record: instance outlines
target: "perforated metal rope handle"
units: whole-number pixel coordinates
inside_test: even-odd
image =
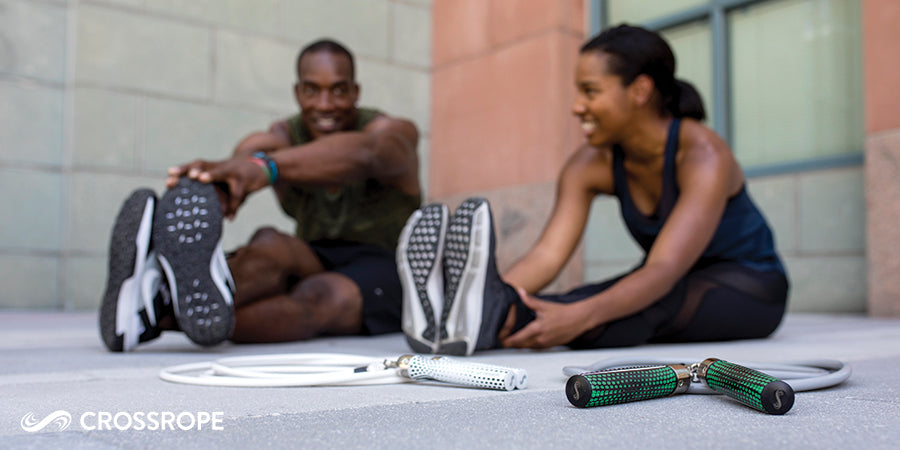
[[[398,359],[397,363],[405,376],[415,380],[434,380],[463,386],[510,391],[514,389],[524,389],[527,385],[527,374],[526,370],[486,364],[469,362],[441,356],[403,355]]]
[[[570,377],[566,385],[566,393],[568,400],[576,407],[593,407],[610,405],[662,397],[682,393],[686,391],[690,384],[691,378],[690,372],[686,366],[677,364],[657,366],[615,369],[584,373]]]
[[[757,410],[771,414],[780,415],[785,413],[792,407],[794,400],[794,390],[785,382],[759,371],[726,361],[713,358],[708,358],[699,364],[697,371],[698,378],[706,383],[710,388]]]

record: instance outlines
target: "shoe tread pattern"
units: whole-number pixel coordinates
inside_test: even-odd
[[[222,215],[217,193],[212,185],[182,178],[176,186],[166,192],[161,199],[156,213],[153,236],[159,257],[170,265],[175,279],[167,280],[173,294],[173,305],[178,325],[194,343],[206,346],[215,345],[230,337],[234,324],[233,307],[214,282],[211,273],[211,262],[222,233]]]
[[[422,306],[427,322],[426,329],[422,332],[422,337],[431,342],[436,342],[436,325],[434,306],[428,294],[427,287],[428,280],[437,266],[437,262],[440,257],[439,251],[441,230],[444,218],[441,205],[429,205],[422,209],[422,215],[412,228],[406,250],[406,254],[415,286],[417,298]]]
[[[441,339],[447,339],[448,333],[446,326],[447,320],[455,302],[465,274],[469,251],[475,210],[484,202],[479,199],[470,199],[463,202],[454,213],[448,225],[445,242],[443,262],[445,295],[441,321]]]

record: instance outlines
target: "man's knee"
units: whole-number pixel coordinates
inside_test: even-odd
[[[332,272],[328,272],[307,278],[297,285],[291,294],[294,299],[303,303],[309,310],[315,321],[333,331],[345,332],[350,331],[355,332],[354,328],[360,327],[363,301],[361,291],[354,281],[341,274]]]
[[[299,253],[295,251],[296,244],[294,237],[283,233],[272,227],[264,227],[255,231],[248,242],[243,248],[243,252],[242,256],[248,259],[258,260],[262,260],[268,264],[275,264],[279,267],[288,268],[293,258]]]
[[[310,277],[298,284],[293,293],[293,297],[301,299],[308,304],[315,306],[326,306],[328,305],[339,306],[344,303],[350,302],[361,301],[361,293],[357,285],[352,280],[340,274],[331,272]]]
[[[264,227],[257,229],[251,237],[248,243],[249,246],[266,247],[277,246],[283,244],[287,236],[273,227]]]

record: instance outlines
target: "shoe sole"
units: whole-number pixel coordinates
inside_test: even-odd
[[[176,186],[166,192],[160,200],[156,210],[153,237],[160,265],[166,277],[178,326],[195,343],[205,346],[215,345],[229,338],[233,330],[234,320],[232,297],[221,276],[216,275],[213,268],[214,256],[220,249],[219,243],[222,233],[222,215],[217,193],[212,185],[182,178]]]
[[[141,294],[140,277],[150,251],[152,222],[156,197],[154,192],[148,189],[140,189],[135,191],[125,200],[115,220],[109,244],[107,285],[102,299],[99,318],[100,334],[105,345],[111,351],[119,352],[126,351],[124,339],[128,328],[136,332],[142,318],[136,312],[141,306]],[[142,342],[159,336],[159,329],[148,328],[145,323],[145,330],[137,341]]]
[[[443,265],[445,290],[443,311],[441,319],[442,328],[441,333],[446,337],[441,342],[439,352],[443,354],[456,355],[471,355],[475,350],[481,330],[487,267],[491,257],[490,233],[491,229],[490,212],[486,201],[482,199],[469,199],[462,203],[451,218],[445,238]]]
[[[397,251],[397,266],[403,289],[402,329],[411,348],[418,353],[435,353],[439,344],[437,313],[441,308],[441,299],[443,294],[441,257],[443,248],[443,236],[446,232],[448,212],[445,205],[431,204],[413,213],[402,232]]]

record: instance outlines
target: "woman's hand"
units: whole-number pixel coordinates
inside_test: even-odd
[[[526,293],[524,289],[518,288],[518,292],[524,304],[535,312],[536,318],[516,333],[504,338],[501,334],[501,342],[504,347],[525,348],[546,348],[567,344],[582,334],[590,328],[590,324],[586,320],[584,310],[585,304],[581,302],[566,304],[546,301],[535,298]]]

